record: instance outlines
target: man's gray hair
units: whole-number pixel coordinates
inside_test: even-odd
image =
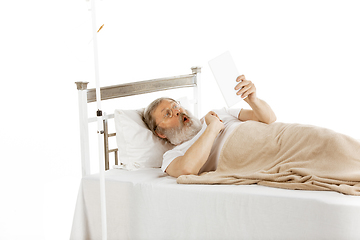
[[[144,111],[143,118],[143,120],[151,131],[156,135],[157,135],[155,131],[156,125],[156,120],[153,116],[153,113],[155,110],[163,100],[168,100],[176,102],[174,99],[166,97],[162,97],[155,100],[151,103],[148,106]]]

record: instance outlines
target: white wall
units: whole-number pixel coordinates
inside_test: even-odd
[[[356,1],[214,1],[199,0],[185,1],[126,1],[104,0],[98,3],[98,26],[105,25],[98,35],[99,41],[101,86],[189,73],[191,66],[199,65],[203,67],[203,100],[207,101],[203,109],[203,115],[212,108],[226,106],[206,62],[227,50],[231,52],[240,72],[256,84],[258,96],[269,103],[277,115],[278,121],[306,123],[327,127],[360,139],[359,89],[360,37],[358,32],[360,20],[360,4]],[[85,0],[77,1],[22,1],[3,2],[0,9],[1,33],[0,55],[1,103],[1,170],[0,239],[65,239],[69,237],[74,208],[81,175],[80,161],[77,95],[75,81],[90,81],[89,87],[95,87],[94,81],[91,36],[91,18]],[[130,108],[147,103],[132,99],[126,106],[122,105],[118,108]]]

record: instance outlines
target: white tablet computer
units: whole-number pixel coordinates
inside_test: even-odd
[[[235,93],[238,92],[234,89],[237,84],[236,80],[239,75],[238,71],[236,67],[230,52],[227,51],[219,56],[208,62],[211,70],[218,85],[221,91],[226,103],[229,108],[237,103],[243,99]]]

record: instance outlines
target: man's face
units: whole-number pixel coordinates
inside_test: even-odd
[[[201,124],[200,120],[196,119],[192,114],[188,112],[184,109],[177,103],[173,101],[169,100],[163,100],[155,110],[153,113],[153,117],[155,118],[156,122],[156,132],[160,138],[165,138],[175,145],[178,145],[193,138],[201,129]]]

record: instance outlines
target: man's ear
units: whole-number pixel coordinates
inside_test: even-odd
[[[166,137],[166,136],[157,132],[155,133],[161,138],[165,139]]]

